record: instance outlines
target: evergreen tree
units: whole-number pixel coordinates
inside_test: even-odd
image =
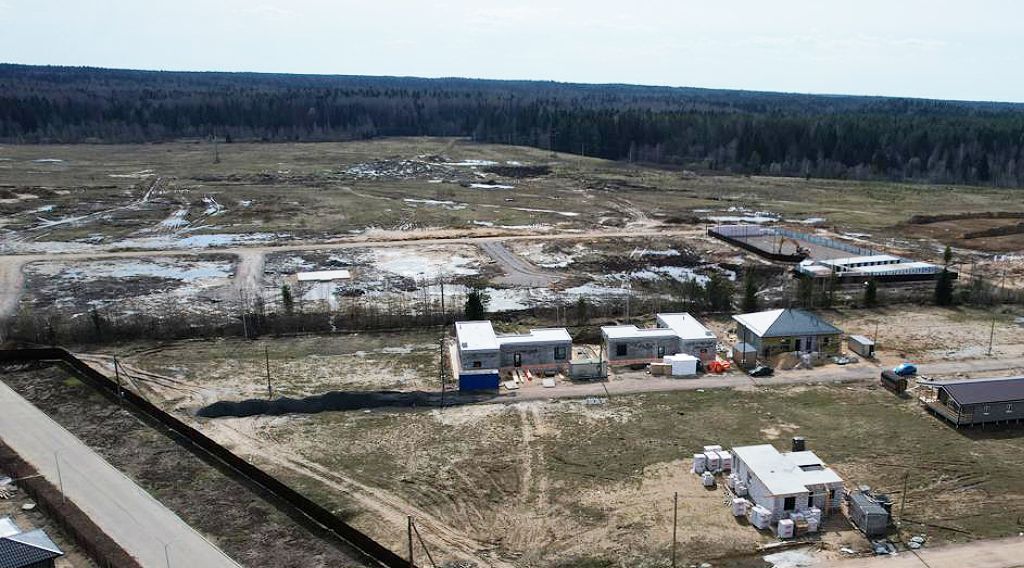
[[[705,288],[709,306],[712,311],[721,312],[728,311],[732,308],[734,291],[734,286],[730,280],[718,273],[711,274],[711,276]]]
[[[489,302],[489,298],[484,291],[474,288],[467,293],[464,311],[466,320],[472,321],[485,319],[486,315],[486,307]]]
[[[285,284],[281,286],[281,300],[282,306],[286,314],[292,315],[294,311],[294,299],[289,285]]]
[[[954,291],[952,274],[944,267],[936,281],[934,300],[936,305],[941,306],[949,306],[953,304],[954,297],[953,296]]]
[[[875,279],[871,277],[865,284],[863,304],[868,307],[875,307],[877,304],[877,284]]]
[[[578,326],[582,326],[586,324],[589,318],[589,304],[584,296],[580,296],[576,303],[576,317]]]
[[[758,288],[754,275],[752,271],[747,271],[744,282],[744,293],[742,306],[741,308],[742,312],[747,313],[757,312],[759,309],[759,301],[757,296]]]

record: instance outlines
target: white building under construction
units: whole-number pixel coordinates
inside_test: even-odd
[[[687,354],[696,357],[705,363],[715,359],[716,355],[717,338],[710,330],[688,313],[666,313],[656,315],[656,327],[643,329],[633,325],[605,326],[601,328],[607,362],[616,365],[634,365],[645,364],[662,360],[666,355]]]
[[[746,484],[749,500],[769,511],[772,524],[795,514],[806,512],[816,508],[826,513],[836,510],[840,505],[844,491],[843,480],[816,455],[810,451],[780,452],[771,444],[733,447],[733,472],[737,480]]]

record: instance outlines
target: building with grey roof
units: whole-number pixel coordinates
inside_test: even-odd
[[[989,423],[1016,422],[1024,418],[1024,376],[943,381],[919,381],[919,385],[927,388],[931,394],[921,397],[922,402],[931,410],[958,427]]]
[[[750,501],[771,512],[771,522],[776,522],[795,513],[800,513],[816,508],[827,513],[838,508],[844,493],[842,479],[815,454],[809,451],[780,452],[770,444],[757,445],[732,448],[733,460],[732,470],[737,481],[745,483]]]
[[[812,353],[810,352],[839,353],[843,331],[814,314],[800,309],[777,309],[766,311],[736,315],[732,318],[737,324],[736,333],[739,343],[747,344],[755,349],[759,357],[769,358],[782,353],[791,352]]]
[[[64,554],[42,529],[38,529],[22,532],[9,516],[0,520],[0,564],[0,568],[52,568],[55,564],[55,559]]]

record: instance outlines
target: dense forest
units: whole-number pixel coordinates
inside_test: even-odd
[[[10,143],[145,142],[212,136],[227,140],[312,141],[413,135],[468,136],[480,141],[518,144],[613,159],[657,163],[711,171],[838,178],[923,180],[932,182],[1024,186],[1024,104],[957,102],[916,99],[836,96],[619,85],[590,85],[547,82],[196,72],[162,72],[0,64],[0,140]]]

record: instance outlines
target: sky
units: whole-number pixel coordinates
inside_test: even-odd
[[[699,0],[503,0],[335,0],[0,0],[0,62],[168,70],[198,70],[547,80],[594,83],[624,83],[794,92],[876,95],[1024,102],[1024,2],[1013,0]]]

